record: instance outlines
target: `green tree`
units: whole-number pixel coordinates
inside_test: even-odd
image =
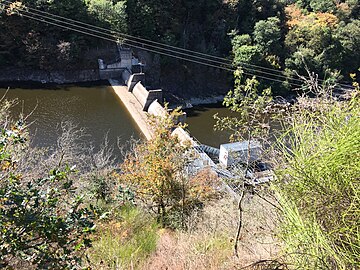
[[[237,66],[241,66],[245,63],[249,63],[254,64],[259,62],[262,57],[261,52],[258,46],[254,45],[252,45],[252,40],[250,36],[251,35],[245,34],[243,35],[237,35],[233,36],[232,41],[232,49],[234,57],[233,63]]]
[[[339,65],[343,71],[343,73],[348,74],[354,71],[357,67],[360,61],[360,20],[352,20],[346,24],[343,22],[340,23],[336,30],[336,38],[341,45],[341,50],[339,50],[339,54],[336,56],[341,59]]]
[[[336,10],[336,6],[334,1],[318,0],[313,0],[311,1],[310,2],[310,7],[313,11],[318,12],[328,12],[332,13]]]
[[[127,22],[126,5],[126,1],[118,1],[114,2],[110,0],[85,0],[89,13],[95,16],[100,22],[105,24],[105,26],[109,25],[112,30],[124,33],[128,32],[127,31]]]
[[[291,70],[294,70],[303,75],[307,75],[306,68],[316,71],[321,77],[325,77],[329,70],[336,71],[341,64],[341,46],[335,35],[335,31],[337,23],[336,17],[330,14],[311,14],[290,30],[285,39],[285,44],[289,50],[289,55],[285,61],[286,67]]]
[[[275,17],[279,18],[281,22],[285,21],[285,13],[284,6],[283,2],[275,0],[266,1],[266,0],[253,1],[249,0],[239,0],[237,8],[238,12],[237,14],[238,18],[236,29],[241,33],[248,34],[252,34],[254,30],[254,27],[257,22],[261,20],[265,20],[270,17]]]
[[[256,23],[254,29],[254,40],[259,47],[263,54],[273,54],[277,55],[281,54],[281,47],[280,40],[281,38],[280,19],[276,17],[270,17],[265,20],[261,20]]]

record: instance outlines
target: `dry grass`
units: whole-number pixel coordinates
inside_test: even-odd
[[[273,207],[269,204],[257,197],[252,197],[248,196],[245,203],[244,224],[240,244],[238,257],[233,256],[233,244],[237,223],[237,208],[232,199],[226,196],[219,200],[209,203],[201,213],[194,214],[188,221],[189,230],[185,232],[180,230],[175,232],[166,230],[161,231],[156,251],[148,260],[143,267],[143,269],[154,270],[168,269],[175,270],[189,270],[193,269],[200,270],[237,269],[253,263],[260,260],[265,260],[274,258],[278,251],[278,244],[275,239],[274,232],[276,215]]]

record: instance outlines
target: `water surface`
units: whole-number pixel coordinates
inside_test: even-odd
[[[214,126],[216,122],[213,116],[217,113],[219,117],[234,116],[229,109],[224,107],[220,104],[214,104],[212,105],[208,105],[196,106],[186,111],[187,115],[186,123],[188,124],[188,129],[193,137],[194,137],[202,143],[214,147],[219,148],[220,144],[229,143],[229,136],[232,134],[228,131],[215,131]]]
[[[121,145],[125,144],[131,137],[140,138],[140,131],[123,105],[113,91],[111,87],[106,85],[94,86],[85,86],[63,85],[61,86],[48,87],[45,89],[27,89],[11,88],[6,95],[8,99],[18,98],[19,103],[16,107],[12,109],[12,114],[15,116],[22,112],[27,115],[34,110],[33,114],[29,117],[28,122],[32,123],[29,129],[32,136],[32,145],[40,147],[52,147],[56,145],[56,141],[60,133],[60,124],[65,121],[70,121],[83,128],[89,136],[85,137],[94,144],[97,149],[103,141],[107,134],[110,144],[114,147],[116,155],[119,159],[120,151],[117,147],[117,141],[118,137]],[[5,89],[0,89],[0,98],[6,93]]]

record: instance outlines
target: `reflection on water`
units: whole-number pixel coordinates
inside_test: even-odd
[[[213,117],[217,113],[219,117],[224,117],[233,115],[228,108],[224,108],[220,103],[215,105],[196,106],[186,111],[187,117],[186,123],[188,124],[188,128],[192,135],[202,143],[211,146],[219,148],[220,144],[227,143],[229,142],[229,137],[231,133],[227,131],[214,131],[214,126],[216,122]]]
[[[30,126],[30,134],[34,135],[32,143],[35,146],[48,147],[54,147],[60,131],[58,126],[64,121],[70,121],[81,127],[85,128],[89,141],[93,142],[96,149],[103,141],[106,134],[110,143],[115,149],[116,156],[120,156],[120,151],[117,147],[117,139],[119,136],[120,144],[125,144],[131,137],[140,138],[140,132],[130,116],[117,97],[109,86],[93,86],[89,87],[71,86],[56,86],[52,88],[42,89],[10,89],[7,95],[8,100],[16,98],[21,102],[11,112],[15,116],[22,112],[27,115],[34,110],[33,114],[29,117],[28,122],[33,122]],[[5,89],[0,89],[0,97],[2,97],[6,91]]]
[[[93,143],[96,151],[107,133],[111,145],[115,148],[119,160],[121,160],[120,155],[120,151],[117,147],[117,138],[119,137],[122,146],[132,137],[140,139],[141,133],[129,114],[113,91],[111,86],[98,86],[85,87],[77,86],[56,86],[45,89],[11,89],[7,94],[7,99],[12,99],[16,98],[21,102],[13,110],[13,115],[15,116],[22,112],[26,115],[36,108],[33,114],[29,118],[28,122],[33,122],[30,127],[30,132],[33,136],[32,145],[37,146],[52,147],[56,145],[56,141],[59,135],[59,126],[61,122],[69,120],[78,125],[78,127],[84,127],[88,135],[87,139]],[[231,116],[235,116],[229,110],[219,105],[215,105],[197,106],[191,109],[187,110],[187,124],[192,136],[196,138],[202,143],[218,148],[220,144],[229,142],[230,131],[214,131],[215,122],[213,115],[217,113],[220,117]],[[6,90],[0,88],[0,97],[2,97]]]
[[[187,120],[188,128],[192,136],[204,144],[218,148],[222,144],[229,143],[230,131],[214,131],[214,126],[216,122],[213,117],[216,113],[220,117],[237,117],[236,113],[232,112],[227,108],[223,107],[220,103],[215,105],[208,105],[196,106],[190,109],[186,110],[187,114]],[[276,141],[276,137],[282,129],[279,118],[278,120],[270,120],[270,127],[269,140],[273,142]],[[244,134],[245,139],[247,134]],[[269,116],[264,116],[267,118]]]

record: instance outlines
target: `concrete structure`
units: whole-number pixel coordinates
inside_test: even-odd
[[[126,80],[124,80],[125,84],[127,85],[129,93],[130,92],[132,92],[135,86],[138,82],[141,82],[143,86],[144,84],[145,86],[145,74],[143,73],[133,73],[135,74],[130,74],[130,77]],[[126,79],[126,76],[122,76],[125,77]],[[127,72],[129,72],[128,69]]]
[[[106,64],[102,59],[98,59],[99,71],[100,79],[112,79],[119,78],[127,74],[127,72],[123,72],[127,70],[131,76],[131,71],[133,66],[137,66],[140,64],[138,59],[133,57],[132,52],[130,48],[124,48],[118,45],[118,50],[120,58],[114,62]]]
[[[148,90],[143,86],[141,82],[138,82],[134,87],[132,92],[135,97],[143,108],[143,111],[148,111],[149,106],[156,100],[161,100],[162,98],[162,91],[161,89],[157,90]]]
[[[150,125],[147,113],[143,111],[143,108],[132,93],[128,91],[127,87],[118,81],[111,78],[109,81],[113,88],[115,93],[119,98],[122,102],[131,115],[133,119],[147,140],[150,140],[153,136],[153,130]]]
[[[162,90],[147,90],[145,86],[145,74],[141,73],[132,73],[130,62],[132,66],[135,61],[129,61],[130,57],[128,51],[122,52],[120,49],[120,54],[123,60],[118,64],[110,66],[113,69],[122,69],[121,74],[116,78],[122,78],[125,83],[125,86],[117,80],[108,79],[116,94],[125,106],[138,126],[148,141],[154,137],[154,130],[149,119],[150,115],[161,117],[165,117],[169,112],[161,105],[162,95]],[[177,127],[172,132],[172,136],[177,136],[181,144],[190,146],[189,155],[195,157],[188,168],[191,175],[206,167],[210,167],[214,171],[222,178],[229,178],[233,179],[235,177],[228,170],[219,168],[209,156],[208,153],[214,155],[219,155],[220,162],[226,167],[236,162],[246,162],[247,158],[248,148],[249,143],[245,142],[221,145],[219,150],[215,148],[203,145],[194,138],[192,138],[188,132],[181,127]],[[257,160],[260,156],[260,143],[251,140],[250,145],[251,160]],[[223,187],[231,194],[235,197],[239,197],[236,192],[236,187],[231,187],[223,181]],[[99,64],[100,72],[109,72],[108,65],[99,60]],[[181,115],[175,122],[181,122],[185,121],[185,115]]]
[[[121,77],[123,72],[126,69],[122,68],[110,68],[102,62],[101,63],[99,58],[99,67],[101,67],[104,69],[99,69],[99,76],[101,80],[108,80],[113,78],[117,78]]]
[[[130,71],[132,67],[133,59],[132,52],[130,48],[120,48],[119,50],[120,58],[120,67],[129,69]],[[119,48],[119,46],[117,47]],[[136,62],[138,62],[137,60]]]
[[[177,136],[179,140],[182,145],[189,145],[194,147],[199,145],[198,144],[196,141],[193,140],[193,139],[188,132],[187,132],[182,128],[178,127],[172,131],[172,136]]]
[[[239,142],[220,145],[219,161],[224,167],[228,167],[236,162],[242,163],[246,163],[248,158],[248,151],[250,151],[250,161],[254,161],[259,159],[261,154],[261,146],[259,142],[255,141],[242,141],[244,142]]]
[[[165,117],[168,112],[166,110],[158,101],[159,100],[155,100],[155,101],[151,103],[148,109],[148,113],[151,115],[159,117]]]

